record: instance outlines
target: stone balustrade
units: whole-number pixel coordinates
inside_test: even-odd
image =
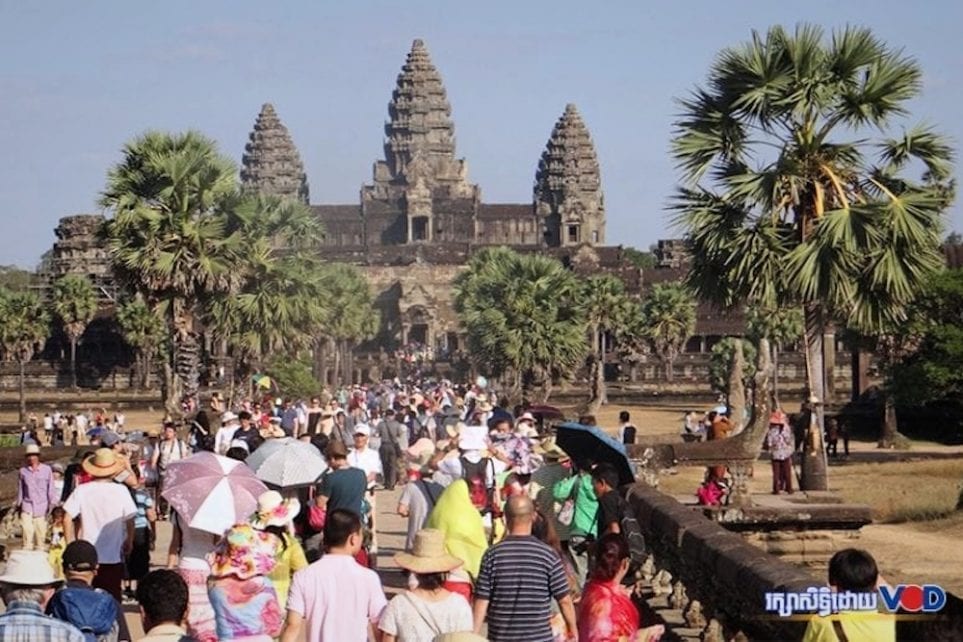
[[[653,590],[668,595],[670,606],[683,611],[689,628],[703,628],[702,639],[708,642],[720,642],[733,639],[799,640],[804,632],[806,622],[774,618],[765,611],[765,593],[771,591],[801,591],[825,583],[810,573],[761,550],[736,533],[730,531],[655,489],[638,483],[630,491],[627,498],[645,532],[646,542],[653,558],[646,573],[652,575]]]

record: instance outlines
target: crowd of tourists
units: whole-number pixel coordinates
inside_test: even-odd
[[[414,387],[395,382],[345,389],[301,403],[288,399],[248,400],[231,409],[216,395],[182,427],[165,420],[161,430],[137,433],[109,421],[66,468],[40,464],[40,445],[28,442],[16,500],[23,533],[23,549],[12,552],[0,586],[8,612],[0,618],[1,639],[74,640],[131,640],[120,604],[139,602],[147,640],[401,641],[480,640],[529,642],[659,640],[664,627],[643,617],[634,598],[641,565],[638,524],[618,490],[624,480],[613,462],[570,457],[536,415],[522,408],[504,409],[487,385],[457,386],[442,382]],[[213,453],[243,469],[277,444],[301,441],[321,463],[311,483],[260,491],[255,508],[218,533],[204,527],[179,503],[175,468]],[[389,601],[375,568],[378,550],[377,496],[403,485],[395,511],[408,521],[404,549],[393,557],[406,576],[405,589]],[[149,570],[158,520],[172,524],[166,569]],[[625,411],[615,432],[622,443],[633,443],[637,430]]]

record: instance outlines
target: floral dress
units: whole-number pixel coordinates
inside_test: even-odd
[[[578,615],[579,642],[618,642],[624,639],[634,640],[640,625],[640,616],[635,606],[619,585],[612,582],[601,581],[592,579],[586,584],[582,594]]]

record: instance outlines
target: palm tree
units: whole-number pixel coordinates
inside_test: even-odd
[[[584,357],[586,350],[586,324],[579,300],[580,289],[576,277],[556,260],[546,256],[518,254],[506,247],[485,249],[473,256],[466,271],[459,275],[454,284],[455,306],[467,335],[468,349],[477,367],[494,376],[509,375],[512,379],[512,391],[516,398],[521,395],[529,399],[539,387],[541,400],[548,399],[553,381],[569,375]]]
[[[622,331],[625,323],[626,296],[623,282],[617,278],[609,275],[592,276],[583,283],[580,304],[585,313],[590,344],[590,350],[592,390],[586,413],[595,415],[602,404],[608,404],[605,376],[606,337],[618,335]]]
[[[43,303],[35,294],[28,292],[11,292],[5,289],[0,289],[0,346],[6,359],[14,359],[19,365],[19,421],[23,422],[26,415],[25,388],[25,364],[30,361],[50,335],[50,318]]]
[[[228,291],[239,284],[243,276],[238,270],[241,232],[228,230],[227,214],[238,205],[237,172],[233,163],[218,153],[215,142],[195,132],[176,134],[150,132],[125,145],[123,160],[110,170],[101,205],[114,211],[105,226],[107,246],[116,274],[130,289],[143,295],[149,306],[161,310],[165,316],[170,348],[165,364],[165,400],[170,413],[179,413],[178,401],[182,394],[193,395],[197,391],[200,363],[200,349],[194,325],[199,302],[214,293]]]
[[[335,380],[351,384],[353,369],[352,356],[354,347],[362,341],[369,339],[375,335],[380,324],[380,317],[374,306],[369,285],[363,274],[356,267],[346,264],[333,263],[323,265],[318,276],[326,303],[323,317],[318,333],[324,342],[333,348],[335,360]]]
[[[86,276],[73,274],[62,277],[54,283],[51,305],[54,312],[61,322],[70,345],[71,386],[77,388],[76,359],[76,350],[77,344],[96,312],[98,307],[97,296],[93,286]]]
[[[203,317],[215,336],[226,341],[234,358],[237,377],[245,382],[269,353],[292,355],[311,345],[313,336],[324,321],[328,299],[324,290],[316,251],[322,232],[321,223],[304,203],[267,196],[256,195],[245,197],[229,214],[229,230],[240,235],[242,250],[235,268],[244,278],[238,286],[209,298],[203,307]]]
[[[673,365],[675,360],[684,348],[687,341],[694,331],[696,318],[696,304],[691,292],[681,283],[659,283],[654,286],[642,301],[641,312],[642,332],[649,342],[653,351],[663,364],[667,381],[672,382],[674,377]]]
[[[672,150],[685,180],[674,201],[677,221],[687,233],[693,256],[688,281],[699,297],[729,308],[747,303],[772,308],[799,306],[804,310],[804,341],[810,394],[824,401],[823,333],[832,322],[868,330],[904,317],[920,285],[943,264],[939,246],[940,215],[949,202],[952,151],[943,138],[929,128],[914,127],[893,138],[881,138],[921,89],[921,72],[916,62],[878,40],[869,30],[851,27],[835,33],[826,43],[821,29],[803,24],[793,34],[773,26],[765,36],[755,33],[749,43],[722,51],[710,71],[708,84],[683,101]],[[826,489],[826,463],[821,441],[823,427],[821,405],[816,410],[807,446],[813,450],[804,459],[804,490]],[[913,166],[925,169],[916,177],[909,174]]]
[[[160,316],[149,308],[142,298],[136,298],[118,307],[117,312],[117,321],[125,342],[135,350],[140,386],[145,389],[150,389],[150,376],[152,368],[152,360],[158,351],[166,333],[164,323]]]
[[[780,350],[798,341],[803,337],[803,319],[802,310],[798,308],[786,308],[768,309],[757,306],[747,309],[747,333],[750,339],[758,344],[759,339],[764,338],[769,340],[773,368],[772,381],[772,399],[775,407],[779,407],[778,380],[778,357]]]

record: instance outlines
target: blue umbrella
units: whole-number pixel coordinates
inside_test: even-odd
[[[587,461],[598,463],[606,462],[615,466],[619,473],[621,484],[630,484],[635,482],[634,468],[628,458],[624,445],[597,426],[591,426],[570,422],[557,425],[556,439],[558,446],[564,450],[580,467],[584,468]]]

